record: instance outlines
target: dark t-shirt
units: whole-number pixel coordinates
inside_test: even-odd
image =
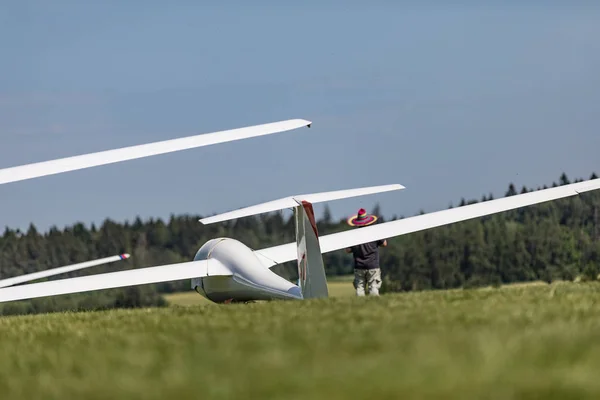
[[[354,257],[354,269],[374,269],[379,268],[379,252],[378,247],[384,244],[384,240],[380,240],[374,242],[366,243],[352,247],[351,250]]]

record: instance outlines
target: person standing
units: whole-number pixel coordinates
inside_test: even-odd
[[[379,291],[382,282],[379,261],[379,247],[383,247],[387,246],[387,239],[357,245],[346,249],[346,253],[352,253],[354,260],[354,285],[357,296],[365,296],[365,283],[368,287],[368,294],[374,296],[379,296]],[[378,217],[374,215],[368,215],[365,209],[361,208],[356,215],[349,218],[347,222],[350,226],[357,227],[363,227],[368,226],[376,222]]]

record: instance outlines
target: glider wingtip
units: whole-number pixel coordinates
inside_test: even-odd
[[[381,186],[381,188],[387,191],[400,190],[402,190],[406,188],[406,187],[400,184],[387,184],[389,185],[385,185]]]
[[[296,118],[298,119],[293,119],[289,121],[292,122],[299,124],[301,126],[305,126],[309,128],[311,127],[312,123],[312,121],[300,118]]]

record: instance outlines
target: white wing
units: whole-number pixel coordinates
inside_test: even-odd
[[[34,298],[115,288],[187,279],[207,276],[208,265],[210,261],[211,275],[230,275],[231,273],[226,266],[214,259],[172,264],[124,271],[92,275],[88,276],[37,283],[0,289],[0,302],[4,302]]]
[[[198,220],[204,224],[209,224],[269,212],[276,211],[287,208],[294,208],[303,201],[312,203],[316,203],[361,196],[372,194],[404,189],[404,186],[397,184],[385,185],[333,191],[309,194],[297,195],[287,197],[228,212],[205,218]]]
[[[117,261],[128,259],[130,255],[126,253],[125,254],[117,255],[100,259],[74,264],[56,268],[46,270],[24,275],[8,278],[0,281],[0,288],[6,287],[43,278],[69,272]]]
[[[3,184],[66,172],[135,159],[221,143],[287,131],[310,125],[310,121],[298,119],[283,121],[234,129],[163,141],[82,155],[42,162],[8,168],[0,169],[0,184]]]
[[[328,235],[320,237],[321,253],[325,253],[354,246],[360,244],[407,234],[440,226],[510,210],[558,199],[573,196],[585,192],[600,189],[600,178],[582,182],[503,198],[417,216]],[[254,251],[268,268],[276,264],[296,260],[296,243],[291,243]]]

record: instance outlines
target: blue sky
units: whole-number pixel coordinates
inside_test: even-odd
[[[294,194],[401,182],[407,190],[329,203],[336,219],[379,202],[384,215],[410,215],[442,209],[464,197],[479,198],[485,193],[502,196],[509,182],[535,187],[554,182],[563,171],[571,177],[587,178],[600,168],[600,6],[579,2],[483,2],[450,6],[445,3],[376,2],[362,5],[336,1],[286,5],[273,2],[221,2],[217,5],[203,5],[199,2],[85,2],[5,1],[0,6],[0,46],[4,50],[0,67],[0,168],[37,161],[290,118],[312,119],[312,128],[0,186],[0,225],[25,229],[31,221],[42,230],[79,221],[100,223],[106,217],[120,221],[187,213],[207,215]]]

